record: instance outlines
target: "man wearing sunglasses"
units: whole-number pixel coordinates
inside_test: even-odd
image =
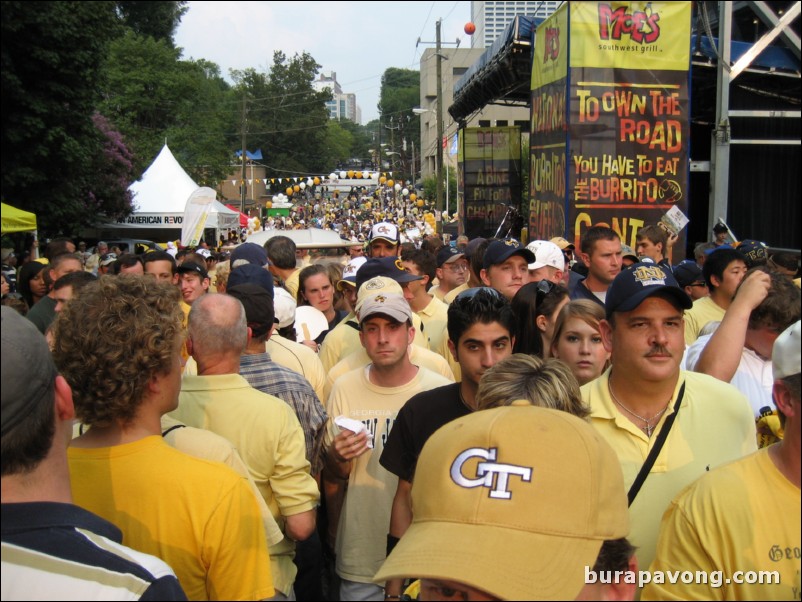
[[[470,274],[468,260],[463,252],[449,246],[443,246],[436,255],[436,267],[435,274],[439,284],[430,288],[429,292],[441,301],[448,304],[460,293],[468,288],[467,280]]]

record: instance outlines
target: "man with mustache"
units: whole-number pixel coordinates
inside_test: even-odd
[[[642,262],[633,265],[616,276],[607,292],[605,305],[606,319],[599,323],[605,349],[611,352],[612,367],[598,378],[582,387],[582,396],[591,407],[591,422],[614,449],[619,457],[630,499],[631,543],[637,547],[640,566],[648,567],[653,559],[661,518],[669,503],[683,488],[718,465],[740,458],[756,449],[755,423],[748,400],[735,387],[704,375],[680,370],[684,346],[684,327],[683,312],[691,307],[691,301],[670,273],[657,264]],[[658,449],[652,466],[639,475],[651,452]],[[664,443],[660,445],[662,431],[666,432]]]

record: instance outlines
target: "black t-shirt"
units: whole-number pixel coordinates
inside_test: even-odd
[[[469,409],[462,401],[459,393],[460,383],[454,383],[417,394],[408,400],[398,413],[380,458],[380,465],[403,480],[412,481],[418,458],[424,445],[430,436],[443,425],[470,413]]]

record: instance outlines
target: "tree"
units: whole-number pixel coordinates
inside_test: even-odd
[[[253,69],[232,72],[237,96],[245,101],[247,120],[247,145],[252,148],[262,148],[265,161],[269,167],[268,173],[277,177],[322,173],[329,170],[330,153],[325,150],[329,119],[324,103],[332,98],[329,91],[318,92],[311,86],[321,66],[308,53],[296,54],[290,59],[281,51],[275,51],[273,58],[273,63],[268,73],[260,73]]]
[[[108,120],[99,113],[94,113],[93,122],[98,131],[104,137],[103,148],[103,154],[95,157],[91,169],[93,174],[88,202],[88,209],[95,215],[99,213],[112,220],[119,219],[131,213],[132,209],[132,195],[128,188],[130,184],[135,178],[133,168],[133,157],[124,142],[120,133],[114,130]]]
[[[0,93],[2,104],[0,183],[3,197],[18,206],[37,214],[40,230],[46,235],[72,231],[80,224],[86,224],[95,217],[86,209],[97,159],[103,156],[105,137],[98,131],[92,119],[101,82],[100,58],[106,55],[109,43],[119,31],[114,3],[3,1],[0,5],[2,20],[0,24]]]
[[[188,10],[187,1],[117,1],[117,12],[123,24],[133,32],[139,35],[164,41],[170,45],[174,45],[173,37],[182,17]]]
[[[178,160],[196,181],[213,181],[221,179],[227,175],[233,137],[225,135],[232,132],[232,121],[237,109],[227,85],[220,75],[218,66],[207,61],[180,61],[181,52],[166,41],[128,31],[111,44],[105,66],[106,81],[100,109],[122,133],[134,155],[135,174],[141,174],[157,155],[166,140]]]
[[[383,130],[380,135],[384,138],[388,134],[386,141],[391,144],[390,152],[400,152],[400,160],[404,168],[405,173],[412,179],[414,169],[412,165],[411,156],[412,144],[420,150],[420,117],[411,110],[420,104],[420,76],[419,71],[395,68],[388,68],[382,76],[380,99],[378,107],[380,111]],[[408,142],[405,147],[403,141]]]

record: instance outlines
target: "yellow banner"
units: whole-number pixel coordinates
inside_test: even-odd
[[[688,71],[690,58],[691,2],[605,2],[575,1],[569,3],[571,28],[570,45],[570,67],[618,68],[642,70],[665,70]]]
[[[532,72],[531,89],[536,90],[549,83],[562,79],[567,76],[568,26],[568,6],[566,2],[537,28],[535,38],[535,49]]]

